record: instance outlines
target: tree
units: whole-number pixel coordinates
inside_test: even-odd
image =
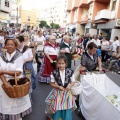
[[[59,29],[60,28],[59,24],[51,23],[50,24],[51,28],[54,29]]]
[[[42,28],[47,26],[47,22],[43,20],[41,20],[39,26],[41,28]]]
[[[56,23],[50,23],[51,28],[53,29],[55,24]]]
[[[60,28],[59,24],[55,24],[54,27],[55,29],[59,29]]]
[[[47,23],[46,28],[50,28],[50,27]]]

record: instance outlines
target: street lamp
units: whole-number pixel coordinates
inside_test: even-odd
[[[16,23],[16,28],[18,28],[18,5],[21,0],[16,0],[16,6],[17,4],[16,10],[17,10]]]
[[[16,8],[17,12],[16,21],[16,28],[18,28],[18,4],[17,6],[17,10]]]

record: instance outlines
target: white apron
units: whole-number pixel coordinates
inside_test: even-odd
[[[1,85],[2,85],[2,81],[0,79],[0,113],[5,114],[13,115],[18,114],[25,111],[31,107],[31,103],[30,100],[29,95],[27,95],[21,98],[9,98],[2,88]]]
[[[29,95],[27,95],[21,98],[9,98],[2,88],[1,85],[3,84],[1,80],[0,81],[0,113],[5,114],[13,115],[18,114],[25,111],[31,107],[31,103],[30,100]],[[17,70],[15,71],[19,71],[23,72],[23,67],[22,69],[23,63],[23,59],[21,55],[19,58],[14,61],[14,63],[7,63],[3,61],[1,57],[0,58],[0,70],[14,71]],[[5,74],[6,80],[7,80],[11,78],[13,78],[13,77],[6,75]],[[14,55],[13,53],[12,57]],[[22,77],[22,76],[23,75],[19,76]]]

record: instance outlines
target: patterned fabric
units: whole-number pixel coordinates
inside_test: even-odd
[[[73,70],[66,68],[65,73],[65,81],[64,86],[62,83],[62,81],[60,75],[59,69],[57,69],[53,71],[53,75],[55,79],[55,80],[59,86],[63,86],[65,88],[66,88],[71,81],[70,78],[71,78],[73,74]]]
[[[56,113],[58,110],[61,110],[74,109],[72,110],[76,109],[75,98],[76,97],[72,95],[70,91],[66,92],[68,91],[62,91],[55,89],[53,89],[50,93],[45,101],[46,103],[46,111],[45,111],[48,115]]]
[[[42,74],[43,72],[45,63],[44,62],[44,58],[41,64],[40,69],[40,70],[38,74],[38,78],[39,82],[43,82],[50,83],[51,79],[50,77],[45,77],[44,75],[44,78]]]
[[[0,120],[17,120],[25,116],[26,115],[31,113],[32,112],[32,108],[29,108],[29,109],[19,114],[15,115],[8,115],[0,113]]]
[[[6,53],[3,53],[0,55],[4,62],[5,61],[7,63],[12,63],[18,58],[23,55],[18,51],[16,49],[16,52],[14,56],[12,57],[10,61],[8,61],[6,57]]]
[[[87,52],[86,52],[84,53],[83,54],[81,60],[81,65],[87,67],[85,68],[89,71],[91,71],[95,70],[98,65],[98,57],[96,53],[93,57],[95,59],[93,59],[89,56]]]

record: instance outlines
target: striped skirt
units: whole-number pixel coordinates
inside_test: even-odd
[[[45,101],[46,105],[46,108],[45,113],[49,116],[54,116],[52,115],[56,116],[54,115],[59,113],[57,112],[61,112],[69,110],[70,112],[70,108],[71,109],[75,110],[77,108],[76,105],[75,100],[75,96],[72,95],[70,91],[66,92],[67,91],[60,91],[56,89],[53,89],[48,96]]]
[[[17,120],[24,117],[26,115],[31,113],[32,112],[32,108],[29,108],[29,109],[19,114],[13,115],[9,115],[0,113],[0,120]]]

